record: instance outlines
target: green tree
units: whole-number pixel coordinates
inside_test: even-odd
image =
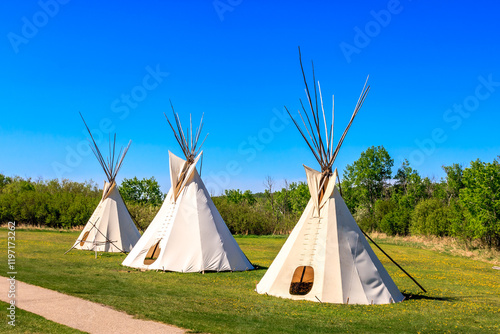
[[[6,185],[12,182],[12,180],[11,178],[6,176],[2,174],[0,174],[0,190]]]
[[[0,190],[0,222],[15,221],[28,224],[37,225],[44,225],[54,227],[68,227],[82,225],[86,223],[100,199],[100,192],[95,184],[91,182],[79,183],[66,180],[59,181],[55,180],[44,181],[42,180],[33,181],[30,179],[23,179],[19,177],[14,177]]]
[[[448,208],[440,199],[434,198],[430,198],[419,202],[412,213],[411,218],[411,225],[410,230],[412,234],[443,236],[449,235],[450,227],[448,216]]]
[[[300,216],[304,210],[310,198],[310,194],[308,186],[305,182],[292,182],[289,186],[289,195],[288,197],[290,202],[290,206],[293,214]]]
[[[344,178],[340,183],[340,187],[342,191],[342,196],[346,204],[350,211],[354,214],[360,209],[361,205],[360,200],[361,202],[361,192],[359,188],[354,185],[354,180]],[[346,171],[344,171],[344,176],[346,175]]]
[[[260,203],[248,190],[243,193],[239,190],[227,190],[223,196],[213,197],[212,199],[214,203],[229,229],[234,234],[271,234],[274,230],[274,220],[270,219],[271,214],[266,208],[263,202],[266,199],[262,198]]]
[[[427,179],[425,184],[420,176],[417,171],[410,167],[409,161],[405,159],[402,164],[402,165],[398,170],[395,177],[395,189],[403,195],[406,196],[412,209],[422,198],[426,197],[426,186],[429,187],[428,183],[431,181]]]
[[[243,202],[244,198],[243,193],[238,189],[227,189],[224,191],[224,195],[228,201],[232,203],[239,204]]]
[[[410,210],[402,206],[398,206],[395,210],[391,211],[382,218],[380,225],[380,230],[388,235],[394,236],[395,235],[401,235],[403,236],[408,234],[409,224],[411,212]]]
[[[156,179],[153,177],[140,180],[135,177],[131,179],[124,179],[119,188],[120,193],[124,200],[144,204],[159,205],[163,202],[164,196]]]
[[[430,194],[429,192],[429,197],[432,197],[448,201],[448,197],[446,189],[447,187],[446,182],[447,181],[443,179],[439,182],[433,182],[430,184],[431,190]]]
[[[254,205],[256,202],[256,200],[254,196],[250,190],[246,190],[243,194],[245,201],[250,205]]]
[[[459,198],[451,198],[448,204],[448,217],[450,224],[449,231],[451,236],[453,236],[463,240],[465,244],[467,251],[473,238],[473,231],[469,228],[469,224],[464,215],[464,210],[461,205]]]
[[[391,178],[392,173],[391,169],[394,165],[394,161],[390,156],[383,146],[371,147],[361,153],[360,158],[351,165],[347,165],[344,172],[345,188],[350,201],[360,205],[368,205],[370,212],[373,212],[374,205],[377,200],[388,196],[388,182]]]
[[[390,199],[392,208],[388,213],[383,216],[380,222],[380,230],[385,233],[389,235],[406,235],[409,233],[410,219],[413,208],[413,202],[412,198],[397,191],[394,191]]]
[[[454,198],[458,198],[460,191],[464,186],[464,184],[462,180],[463,176],[463,170],[462,165],[458,164],[453,164],[450,166],[444,166],[442,167],[446,174],[446,188],[445,186],[447,197],[448,203]]]
[[[485,163],[478,160],[472,162],[470,167],[463,170],[462,180],[464,188],[460,190],[459,197],[459,202],[463,209],[464,216],[468,223],[469,234],[475,239],[481,239],[487,243],[490,247],[493,245],[500,248],[500,164],[498,160],[495,160],[491,163]]]
[[[396,209],[397,209],[397,206],[391,198],[386,200],[382,199],[376,201],[374,210],[373,219],[367,221],[364,226],[363,226],[365,230],[369,231],[373,231],[380,230],[380,225],[384,217]],[[371,222],[371,225],[366,224]]]
[[[256,201],[256,200],[250,190],[245,190],[247,191],[243,192],[239,189],[233,190],[235,189],[229,189],[231,190],[226,190],[224,191],[224,195],[229,202],[236,204],[240,204],[244,202],[245,202],[250,205],[253,205]]]

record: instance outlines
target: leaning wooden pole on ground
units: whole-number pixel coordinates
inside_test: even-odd
[[[425,293],[427,292],[425,288],[421,285],[405,270],[393,259],[369,236],[364,230],[360,228],[361,232],[389,259],[391,261],[401,270]],[[342,196],[342,192],[340,184],[340,179],[337,174],[337,178],[339,186],[341,196]]]
[[[360,229],[365,236],[387,257],[390,260],[402,271],[424,292],[427,292],[425,288],[424,288],[405,270],[394,260],[374,241],[371,237],[360,228]]]

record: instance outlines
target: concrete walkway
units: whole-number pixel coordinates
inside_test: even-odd
[[[16,284],[16,307],[39,315],[49,320],[89,333],[146,333],[150,334],[159,333],[186,333],[186,330],[173,326],[157,322],[135,319],[130,315],[115,310],[107,306],[95,303],[47,289],[17,281]],[[10,299],[8,297],[9,283],[6,277],[0,276],[0,300],[9,303]]]

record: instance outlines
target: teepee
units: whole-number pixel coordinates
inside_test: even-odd
[[[299,300],[333,303],[356,304],[381,304],[403,301],[403,296],[371,248],[349,211],[337,188],[338,175],[336,168],[332,173],[332,167],[346,134],[365,99],[370,87],[364,87],[349,123],[334,150],[333,143],[333,106],[331,126],[327,126],[319,82],[316,84],[313,65],[314,97],[311,97],[301,60],[300,61],[310,111],[306,111],[301,100],[304,118],[299,109],[299,114],[304,126],[305,132],[287,110],[287,111],[321,167],[321,173],[304,165],[311,197],[301,217],[277,256],[255,289],[258,293]],[[321,108],[318,107],[318,91],[320,103]]]
[[[183,132],[178,114],[174,113],[177,131],[166,118],[185,156],[186,160],[176,156],[169,151],[170,175],[171,187],[159,211],[135,247],[125,259],[122,265],[141,269],[186,272],[225,271],[238,271],[253,270],[252,265],[241,250],[216,208],[196,169],[196,165],[202,155],[201,147],[204,141],[197,147],[203,124],[203,117],[193,137],[193,126],[190,118],[190,128]]]
[[[103,157],[94,139],[90,130],[82,117],[92,140],[91,148],[103,169],[108,180],[104,182],[103,193],[100,202],[71,249],[91,250],[105,252],[130,252],[140,237],[140,235],[117,188],[116,181],[116,177],[131,143],[122,151],[118,153],[116,160],[115,159],[116,133],[114,139],[112,146],[110,141],[110,157],[106,159]]]

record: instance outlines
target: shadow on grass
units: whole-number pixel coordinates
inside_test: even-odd
[[[441,301],[451,301],[456,300],[456,298],[450,297],[439,297],[421,294],[415,294],[404,292],[401,293],[405,296],[405,300],[422,300]]]
[[[270,267],[262,266],[255,264],[252,263],[253,267],[254,265],[254,269],[255,271],[262,270],[266,270]]]
[[[149,270],[145,269],[136,268],[130,267],[122,266],[118,269],[114,271],[121,272],[125,272],[129,273],[134,272],[138,273],[145,272],[151,272],[170,273],[174,273],[186,275],[189,274],[195,275],[197,274],[210,275],[214,274],[216,275],[220,273],[231,273],[231,271],[213,271],[209,270],[201,272],[184,272],[184,273],[166,270],[156,269]],[[254,267],[254,269],[250,271],[266,270],[269,268],[268,267],[252,264]],[[246,272],[244,271],[235,271],[235,273],[238,272]]]
[[[267,270],[268,268],[269,267],[261,266],[251,263],[254,268],[253,270],[249,270],[235,271],[236,272],[243,272],[252,271]],[[215,271],[204,271],[203,274],[213,274],[224,273],[228,273],[231,271],[223,271],[219,272]]]

